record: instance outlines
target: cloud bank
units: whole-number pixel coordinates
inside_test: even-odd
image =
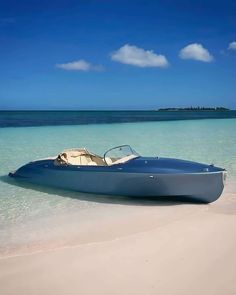
[[[119,62],[125,64],[131,65],[144,68],[145,67],[166,67],[168,66],[168,62],[165,56],[163,55],[159,55],[155,53],[151,50],[145,50],[136,46],[127,44],[111,54],[111,59],[114,61]]]
[[[206,48],[205,48],[200,44],[196,43],[192,43],[194,44],[190,44],[180,50],[179,57],[182,59],[191,59],[200,61],[205,62],[209,62],[213,61],[214,58],[213,57]]]
[[[228,49],[232,50],[236,50],[236,41],[234,41],[230,43],[228,47]]]
[[[82,59],[79,60],[66,63],[58,64],[56,64],[56,67],[64,70],[71,71],[102,71],[103,69],[104,68],[100,65],[93,65],[90,63]]]

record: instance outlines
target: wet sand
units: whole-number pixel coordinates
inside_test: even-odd
[[[69,294],[110,294],[136,295],[141,294],[174,294],[192,294],[223,295],[236,294],[235,276],[236,272],[236,256],[235,252],[236,238],[236,197],[235,190],[228,186],[220,199],[210,205],[198,204],[152,204],[152,206],[117,205],[123,214],[117,214],[115,218],[99,218],[86,227],[84,233],[80,232],[80,239],[68,240],[59,247],[52,246],[39,249],[35,248],[27,253],[19,253],[11,257],[4,257],[0,259],[0,295]]]

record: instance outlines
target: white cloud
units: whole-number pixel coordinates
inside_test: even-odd
[[[139,67],[166,67],[168,66],[168,62],[165,56],[163,55],[159,55],[155,53],[151,50],[145,50],[141,48],[137,47],[133,45],[126,44],[116,51],[111,54],[111,59],[114,61]]]
[[[103,67],[100,65],[93,65],[90,63],[86,61],[81,59],[81,60],[74,61],[66,63],[58,64],[56,64],[56,67],[64,70],[71,71],[99,71],[103,70]]]
[[[236,41],[234,41],[230,43],[228,47],[228,49],[235,50],[236,50]]]
[[[201,44],[195,43],[191,44],[190,44],[180,50],[179,57],[183,59],[192,59],[205,62],[209,62],[213,61],[214,58],[213,57],[209,52],[208,50],[204,48]]]

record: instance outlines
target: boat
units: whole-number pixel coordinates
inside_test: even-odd
[[[140,155],[132,148],[128,145],[122,145],[110,149],[105,152],[103,156],[92,153],[85,148],[77,148],[64,150],[58,156],[37,160],[30,162],[13,172],[8,173],[11,177],[31,183],[46,186],[54,187],[88,193],[108,195],[114,195],[134,197],[142,197],[179,198],[207,203],[212,202],[218,199],[223,191],[226,177],[226,170],[215,166],[196,162],[178,159],[160,157],[156,156],[152,157],[145,157]]]

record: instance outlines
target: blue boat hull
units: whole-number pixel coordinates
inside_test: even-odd
[[[116,165],[105,167],[68,166],[58,167],[53,164],[53,160],[44,160],[28,163],[9,175],[13,177],[32,183],[83,192],[108,195],[116,195],[136,197],[181,197],[188,199],[209,203],[218,199],[223,191],[224,185],[225,170],[223,169],[208,165],[192,162],[180,160],[164,158],[161,159],[141,157],[124,164]]]

